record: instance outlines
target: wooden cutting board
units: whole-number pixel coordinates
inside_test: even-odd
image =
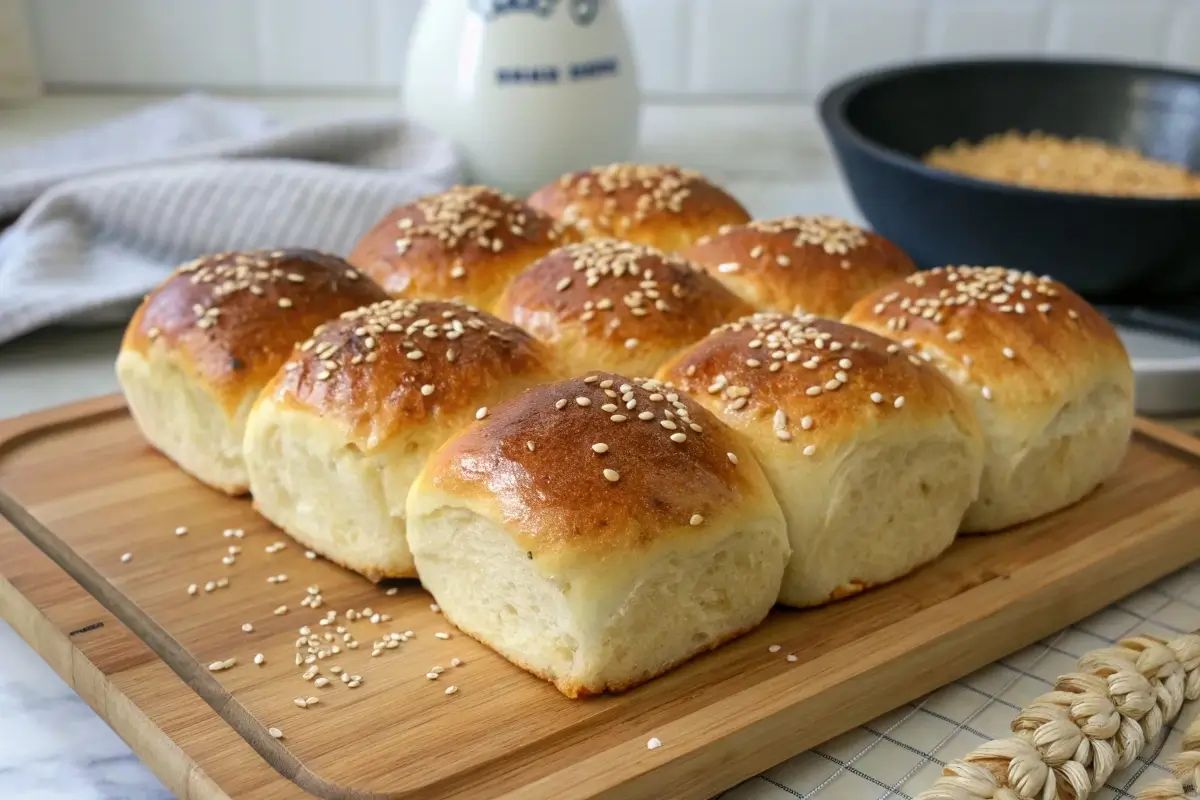
[[[0,424],[0,586],[0,613],[103,716],[175,793],[184,798],[384,797],[703,798],[1029,644],[1200,557],[1200,441],[1142,421],[1121,474],[1076,507],[1002,534],[963,539],[934,564],[897,583],[818,611],[776,611],[754,632],[628,694],[571,701],[448,626],[415,583],[400,583],[393,594],[305,553],[253,513],[247,501],[226,499],[187,478],[144,444],[119,399],[111,396]],[[303,680],[294,660],[299,627],[305,625],[343,650],[317,662],[328,687]],[[373,657],[372,641],[408,630],[416,636]],[[369,608],[391,619],[345,621],[346,610]],[[223,577],[229,587],[189,595],[186,587]],[[334,673],[335,666],[363,679],[353,690]],[[213,674],[207,664],[236,657],[236,667]],[[318,586],[323,605],[314,610],[300,604]],[[221,562],[231,545],[242,548],[231,565]],[[293,700],[316,696],[320,703],[301,709]],[[330,608],[339,616],[329,627],[318,624]],[[362,644],[350,650],[338,624]],[[231,528],[245,529],[241,540],[222,535]],[[445,668],[435,681],[425,677],[434,665]]]

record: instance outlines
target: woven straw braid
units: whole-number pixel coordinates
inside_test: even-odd
[[[1086,653],[1077,663],[1077,671],[1058,677],[1052,690],[1034,699],[1012,722],[1013,737],[987,742],[960,760],[948,763],[931,788],[920,794],[916,800],[1085,800],[1102,787],[1113,773],[1130,765],[1147,745],[1175,720],[1185,700],[1200,699],[1200,634],[1191,633],[1166,641],[1149,635],[1123,639],[1115,646]],[[1136,800],[1200,800],[1200,719],[1186,731],[1182,753],[1169,763],[1175,777],[1156,783],[1139,793]]]

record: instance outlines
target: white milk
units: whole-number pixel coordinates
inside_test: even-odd
[[[613,0],[426,0],[417,20],[409,50],[403,97],[407,115],[450,137],[458,146],[473,180],[523,195],[566,172],[631,158],[637,138],[639,106],[636,69],[618,4]]]

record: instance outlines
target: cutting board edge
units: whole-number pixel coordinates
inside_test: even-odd
[[[168,789],[183,800],[232,800],[190,756],[115,686],[104,673],[73,644],[67,635],[0,573],[0,615],[30,647],[135,753]],[[114,624],[123,625],[118,619]]]

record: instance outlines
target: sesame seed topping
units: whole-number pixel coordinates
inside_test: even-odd
[[[591,448],[594,452],[598,454],[602,454],[608,452],[609,446],[605,443],[596,443],[591,446]]]
[[[280,728],[274,727],[269,727],[268,730],[269,735],[276,739],[280,739],[284,738],[284,734]]]
[[[480,408],[475,412],[475,417],[477,420],[481,420],[488,416],[488,408],[485,406]]]
[[[728,452],[727,455],[728,460],[735,466],[738,464],[738,459],[737,455],[731,452]]]
[[[781,649],[781,645],[773,644],[768,647],[768,651],[771,653],[778,653]]]
[[[981,389],[981,394],[984,399],[989,401],[993,399],[993,394],[991,389],[987,386],[983,386]]]
[[[899,409],[903,407],[905,402],[904,396],[897,396],[893,403],[894,408]]]
[[[458,687],[454,685],[451,685],[444,690],[444,694],[448,695],[452,695],[458,693]]]
[[[690,517],[689,524],[692,526],[699,526],[704,522],[704,518],[701,514],[694,514]]]
[[[802,451],[803,455],[808,456],[812,456],[816,451],[816,446],[811,444],[804,447]]]
[[[1003,347],[1002,352],[1003,356],[1007,359],[1011,359],[1015,358],[1015,354],[1011,347]]]
[[[425,384],[420,387],[420,392],[422,396],[428,396],[434,393],[434,386],[430,384]]]
[[[131,562],[133,558],[133,554],[129,552],[125,552],[120,557],[120,561],[123,563],[127,563]]]
[[[615,470],[611,469],[604,469],[602,473],[605,479],[610,482],[617,482],[620,477],[619,473]]]
[[[254,628],[252,624],[248,622],[241,625],[241,631],[248,633],[253,632]]]
[[[673,442],[677,443],[681,443],[685,442],[687,438],[686,433],[678,432],[673,434],[669,437]]]
[[[655,737],[651,737],[647,743],[647,748],[651,750],[657,749],[662,747],[662,742],[659,738]]]
[[[277,300],[278,307],[284,309],[290,308],[293,306],[293,302],[288,298],[282,297]]]
[[[181,526],[176,528],[174,532],[176,536],[183,536],[188,534],[188,530],[185,526]]]
[[[525,445],[527,450],[530,452],[535,452],[535,445],[533,441],[526,441]]]
[[[581,407],[587,407],[591,405],[591,400],[588,398],[583,396],[579,396],[575,398],[576,404]]]

